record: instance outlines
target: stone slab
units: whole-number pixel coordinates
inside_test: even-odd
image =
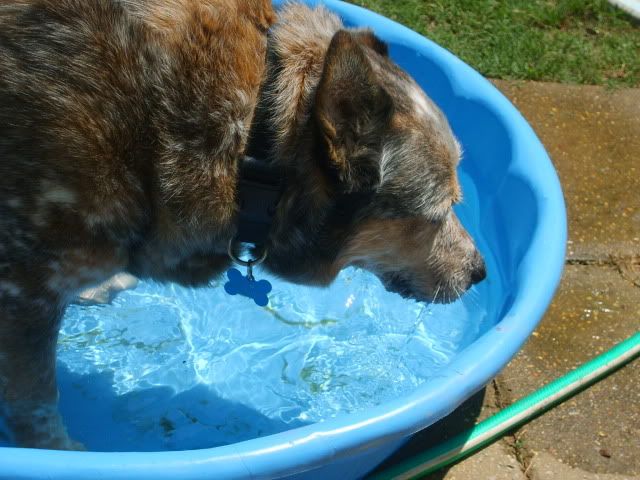
[[[499,392],[506,403],[519,399],[571,370],[640,330],[640,289],[622,276],[615,266],[593,266],[571,265],[566,267],[561,286],[554,301],[538,329],[520,352],[498,378]],[[565,464],[598,474],[640,475],[640,360],[637,360],[597,384],[524,426],[516,434],[518,448],[528,460],[542,453],[548,453]]]
[[[498,442],[484,449],[481,453],[474,455],[463,461],[455,465],[442,476],[442,473],[427,477],[426,480],[527,480],[517,459],[513,454],[509,447],[503,442]]]
[[[564,464],[548,453],[542,453],[533,458],[529,472],[529,478],[532,480],[640,480],[639,476],[632,476],[612,474],[599,474],[585,471],[577,468],[573,468]]]
[[[559,174],[566,200],[569,220],[569,236],[568,259],[602,259],[611,256],[640,256],[640,89],[628,89],[610,90],[605,87],[494,80],[494,84],[512,101],[530,123],[547,149]]]

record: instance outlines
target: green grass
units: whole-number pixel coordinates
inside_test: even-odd
[[[355,3],[385,15],[423,34],[454,53],[486,76],[493,78],[537,80],[584,84],[607,84],[613,86],[640,86],[640,24],[631,17],[602,0],[350,0]]]

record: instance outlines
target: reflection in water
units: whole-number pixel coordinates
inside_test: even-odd
[[[132,447],[136,437],[149,448],[191,448],[211,446],[211,431],[216,431],[216,444],[235,442],[366,408],[410,392],[428,379],[481,333],[488,309],[485,305],[487,282],[453,305],[427,305],[406,300],[386,291],[376,277],[359,269],[346,269],[328,289],[301,288],[268,276],[274,287],[269,306],[262,309],[246,298],[228,296],[221,287],[194,289],[143,282],[134,290],[121,293],[110,306],[69,307],[59,340],[59,358],[68,376],[75,378],[63,386],[62,401],[75,395],[77,403],[100,403],[100,394],[93,392],[92,381],[81,380],[98,376],[107,382],[115,400],[102,415],[128,432],[125,440],[114,433],[107,448]],[[203,402],[203,395],[192,395],[193,391],[205,392],[217,402],[215,406]],[[90,415],[77,428],[92,429]],[[164,392],[160,399],[148,392]],[[64,388],[82,391],[66,394]],[[225,404],[222,420],[220,402]]]

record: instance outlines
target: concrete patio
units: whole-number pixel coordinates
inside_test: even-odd
[[[569,239],[565,272],[555,299],[538,328],[521,351],[492,383],[450,416],[418,435],[385,465],[394,464],[462,431],[562,375],[640,330],[640,89],[609,90],[601,87],[564,85],[547,83],[495,81],[496,86],[517,106],[533,127],[546,147],[560,176],[567,204],[569,224]],[[640,480],[640,359],[510,434],[491,446],[454,466],[425,477],[434,480]]]

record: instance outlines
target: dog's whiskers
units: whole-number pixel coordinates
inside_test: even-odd
[[[431,300],[430,305],[436,303],[437,298],[442,286],[441,284],[438,284],[432,301]]]

